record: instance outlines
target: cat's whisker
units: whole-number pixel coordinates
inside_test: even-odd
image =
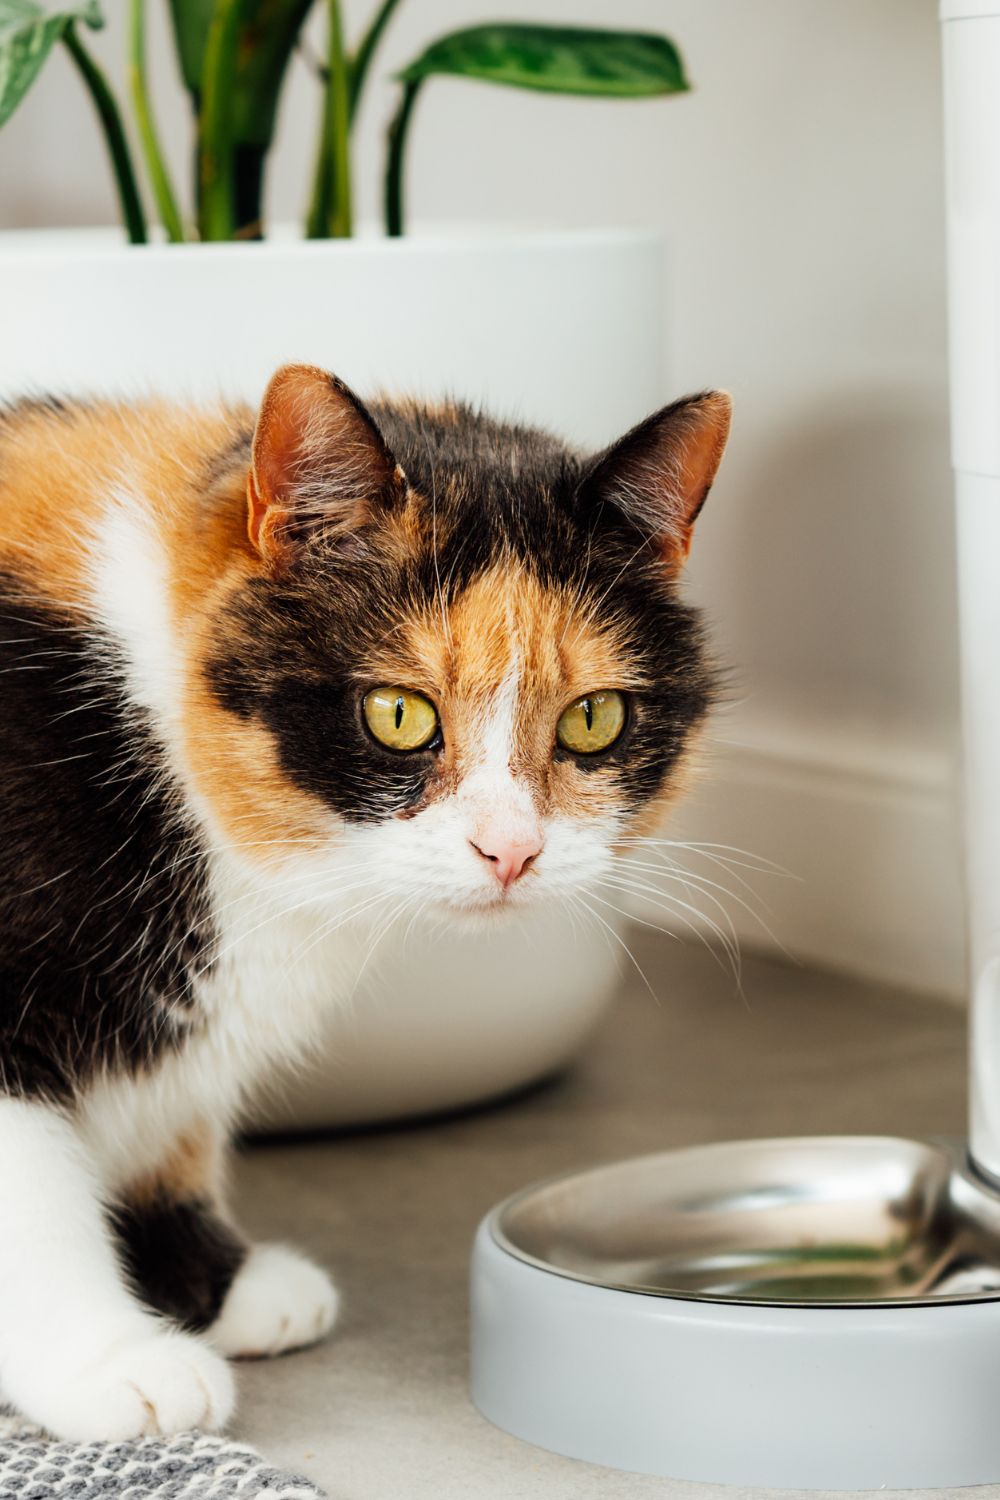
[[[402,946],[405,951],[417,920],[423,917],[433,899],[430,894],[426,894],[416,904],[402,939]]]
[[[179,871],[187,865],[204,860],[206,854],[224,856],[256,849],[277,848],[288,851],[290,859],[299,858],[302,849],[318,853],[317,842],[310,838],[302,838],[286,835],[267,839],[243,840],[220,843],[198,843],[196,847],[186,852],[178,852],[172,859],[169,866],[171,871]],[[274,865],[265,865],[260,874],[278,871],[285,878],[279,863]]]
[[[690,860],[682,864],[661,848],[644,848],[640,845],[635,845],[619,856],[626,862],[631,862],[634,854],[647,854],[658,863],[658,867],[672,871],[680,871],[702,879],[709,878],[702,875],[700,871],[693,869]],[[716,856],[701,855],[707,862],[733,880],[751,897],[757,899],[759,894],[755,886],[743,875],[738,872],[745,867],[750,873],[759,874],[768,872],[755,869],[740,862],[720,858]]]
[[[626,856],[621,860],[619,868],[640,868],[651,878],[674,880],[702,894],[729,917],[723,901],[711,893],[718,892],[743,910],[767,939],[769,943],[792,962],[793,958],[763,913],[771,913],[771,908],[747,882],[733,871],[727,871],[747,892],[752,899],[746,899],[721,883],[669,861],[667,865],[648,865],[644,862],[637,862]]]
[[[693,917],[671,901],[654,902],[647,896],[645,903],[646,909],[655,904],[661,908],[666,926],[638,913],[618,908],[631,921],[677,941],[687,941],[677,927],[682,928],[706,950],[721,970],[732,977],[739,991],[742,995],[742,963],[740,951],[723,928],[699,911]],[[602,882],[602,887],[625,896],[636,894],[617,886]]]
[[[737,855],[749,862],[746,867],[756,872],[771,874],[799,881],[802,877],[766,857],[738,847],[722,843],[661,838],[645,835],[626,835],[616,840],[617,843],[675,848],[703,855],[707,858],[725,860],[727,855]]]
[[[379,905],[385,904],[391,897],[385,892],[379,892],[373,897],[365,898],[344,912],[339,912],[322,924],[310,942],[304,947],[297,950],[296,961],[300,960],[315,947],[331,936],[349,921],[376,911]],[[360,972],[352,990],[345,1003],[350,1004],[353,1000],[360,977]]]
[[[306,899],[289,905],[279,906],[260,921],[243,930],[238,930],[222,948],[210,950],[205,964],[193,972],[193,981],[201,980],[214,968],[220,965],[225,958],[250,938],[274,922],[284,920],[302,910],[320,903],[323,898],[322,892],[316,892]],[[375,883],[375,876],[338,889],[331,894],[339,897]],[[189,939],[186,933],[177,946],[183,946]],[[176,949],[169,956],[175,956]]]
[[[697,890],[711,899],[719,901],[712,893],[717,892],[737,905],[763,927],[767,926],[757,907],[748,899],[719,882],[689,870],[682,866],[634,860],[627,857],[619,860],[615,868],[621,871],[640,871],[649,878],[672,881]],[[734,876],[752,896],[756,897],[756,892],[737,876]],[[761,905],[767,910],[767,904],[761,900]]]
[[[286,890],[304,885],[314,884],[316,888],[316,900],[321,901],[335,894],[344,880],[369,869],[368,861],[359,860],[352,863],[338,863],[334,871],[303,870],[284,874],[281,880],[281,889]],[[219,918],[242,905],[265,899],[264,890],[255,883],[226,902],[214,902],[206,916],[190,923],[188,931],[192,933],[218,922]],[[157,877],[162,871],[147,872],[147,880]],[[153,910],[165,903],[153,903]]]
[[[700,941],[722,970],[726,973],[726,966],[719,952],[720,947],[729,962],[729,970],[741,995],[742,985],[740,956],[738,948],[734,950],[726,934],[713,922],[702,913],[695,911],[696,921],[676,909],[672,898],[665,898],[670,903],[664,906],[665,913],[676,918]],[[623,908],[591,891],[593,898],[617,913],[617,914],[674,940],[679,941],[679,935],[668,927],[662,927]],[[717,936],[719,948],[711,943],[699,923],[703,923]],[[599,885],[615,889],[610,882],[600,881]]]
[[[679,909],[686,909],[699,920],[710,924],[714,920],[704,911],[691,902],[683,901],[673,893],[636,877],[611,875],[605,878],[608,883],[613,883],[645,900],[652,896],[670,901]],[[729,948],[738,949],[738,935],[731,915],[718,898],[707,892],[698,890],[698,894],[711,901],[723,920],[728,938]],[[686,882],[680,881],[689,896],[695,894]]]
[[[397,919],[407,908],[410,904],[411,897],[407,896],[402,898],[389,914],[379,932],[373,939],[366,953],[356,976],[351,993],[351,1000],[356,995],[369,964],[375,952]]]
[[[353,920],[374,911],[389,898],[387,894],[381,891],[372,896],[365,897],[345,910],[339,910],[322,924],[307,944],[299,946],[295,951],[293,963],[299,964],[311,951]]]
[[[194,973],[192,982],[201,978],[236,946],[269,924],[308,906],[348,894],[374,881],[375,875],[359,882],[345,883],[353,871],[339,870],[337,883],[329,879],[304,900],[287,906],[278,906],[253,927],[238,932],[226,947],[208,954],[208,964]],[[262,900],[261,890],[252,888],[223,903],[211,908],[205,916],[192,924],[163,955],[151,973],[150,980],[155,980],[201,928],[217,926],[220,916],[240,905]],[[308,882],[311,876],[302,875],[288,884]]]
[[[660,999],[656,994],[645,973],[628,944],[617,929],[592,908],[583,892],[577,892],[577,898],[590,913],[593,918],[613,937],[626,954],[639,975],[655,1003],[659,1005]],[[611,903],[605,901],[588,886],[587,894],[604,905],[611,907]],[[622,915],[628,915],[613,906],[610,908]]]
[[[609,953],[613,955],[620,973],[617,947],[610,939],[615,934],[608,924],[599,921],[597,915],[582,899],[579,892],[565,892],[565,898],[575,912],[580,915],[582,921],[600,935]]]
[[[645,860],[621,854],[614,864],[617,869],[641,871],[658,878],[686,882],[706,890],[716,890],[733,899],[742,901],[746,899],[720,881],[689,866],[668,858]],[[731,878],[751,896],[756,897],[756,891],[745,879],[726,869],[725,874]]]
[[[635,896],[648,905],[660,904],[664,910],[672,912],[684,925],[704,938],[701,927],[705,926],[714,933],[720,945],[735,966],[739,961],[739,939],[732,919],[720,903],[716,903],[725,926],[722,925],[701,908],[669,892],[647,884],[608,876],[601,883]],[[636,912],[634,920],[643,920]]]

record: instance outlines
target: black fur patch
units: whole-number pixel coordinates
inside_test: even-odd
[[[35,396],[24,396],[15,400],[0,402],[0,421],[13,421],[20,417],[35,414],[64,418],[70,417],[85,404],[77,400],[69,401],[55,394],[49,393]]]
[[[202,858],[189,830],[161,782],[159,754],[143,724],[127,718],[107,647],[96,648],[71,622],[32,603],[19,602],[17,581],[0,579],[0,676],[3,716],[0,738],[0,1091],[64,1100],[100,1066],[139,1068],[183,1037],[191,1013],[190,974],[210,943],[202,881]]]
[[[127,1274],[143,1300],[155,1310],[193,1331],[205,1329],[216,1319],[231,1284],[246,1257],[247,1245],[235,1230],[218,1218],[210,1204],[198,1200],[176,1201],[164,1194],[141,1206],[128,1205],[114,1209],[111,1219]]]
[[[247,423],[234,433],[232,440],[222,451],[208,455],[205,462],[204,477],[205,488],[210,489],[222,479],[231,475],[236,468],[246,472],[250,468],[253,436],[253,426]]]

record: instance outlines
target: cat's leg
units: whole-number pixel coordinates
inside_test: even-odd
[[[190,1331],[202,1332],[216,1321],[228,1294],[250,1251],[242,1236],[225,1220],[205,1194],[176,1198],[160,1189],[131,1198],[114,1208],[111,1217],[128,1277],[146,1304]]]
[[[338,1314],[339,1296],[328,1274],[294,1249],[280,1244],[260,1244],[253,1246],[236,1277],[217,1318],[207,1333],[214,1346],[231,1357],[271,1356],[318,1342],[330,1331]]]
[[[55,1434],[68,1439],[116,1439],[225,1424],[233,1405],[233,1379],[223,1358],[196,1337],[167,1324],[141,1305],[126,1284],[91,1160],[70,1118],[40,1102],[0,1098],[0,1391],[26,1415]]]
[[[170,1154],[157,1174],[132,1190],[114,1216],[126,1265],[147,1302],[190,1329],[206,1329],[209,1341],[221,1352],[232,1357],[270,1356],[315,1343],[329,1332],[337,1314],[338,1296],[328,1274],[291,1248],[274,1244],[248,1245],[220,1205],[220,1143],[203,1132],[191,1135]]]

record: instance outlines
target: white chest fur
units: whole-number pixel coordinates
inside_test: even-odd
[[[136,1073],[107,1073],[93,1083],[77,1104],[78,1124],[106,1189],[113,1194],[154,1171],[184,1134],[209,1124],[224,1132],[231,1130],[250,1094],[266,1085],[281,1086],[294,1059],[303,1056],[316,1041],[331,1007],[349,1000],[370,947],[371,931],[345,918],[344,910],[329,901],[292,903],[285,892],[254,889],[228,878],[215,880],[216,940],[212,957],[196,980],[196,1020],[178,1046],[167,1044],[153,1065]]]

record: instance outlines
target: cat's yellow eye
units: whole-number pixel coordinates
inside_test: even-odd
[[[559,719],[556,732],[559,745],[566,750],[582,755],[591,754],[606,749],[618,739],[624,727],[626,715],[624,697],[613,689],[584,695],[567,708]]]
[[[364,717],[372,734],[380,743],[394,750],[409,751],[424,748],[434,737],[438,729],[438,714],[432,703],[421,694],[397,686],[380,686],[367,693],[363,702]]]

